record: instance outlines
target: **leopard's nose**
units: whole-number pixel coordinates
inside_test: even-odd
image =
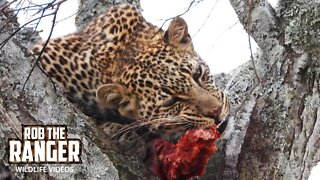
[[[217,120],[219,120],[219,117],[221,113],[222,107],[223,106],[217,106],[213,107],[207,108],[202,109],[203,115],[208,117],[212,117]]]

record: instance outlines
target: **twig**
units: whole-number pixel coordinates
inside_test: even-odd
[[[34,16],[44,10],[46,10],[50,8],[52,8],[58,4],[53,4],[58,0],[54,0],[46,4],[42,4],[47,6],[43,7],[41,7],[37,12],[32,15],[33,16]]]
[[[249,32],[248,35],[248,40],[250,52],[250,59],[252,63],[254,71],[256,78],[257,79],[260,84],[261,82],[261,80],[257,72],[254,59],[252,48],[251,41],[251,37]]]
[[[9,24],[15,17],[18,17],[14,15],[10,16],[12,17],[8,17],[7,21],[4,23],[3,24],[0,28],[1,33],[2,32],[2,28],[3,28]],[[9,8],[9,6],[17,1],[18,0],[15,0],[13,1],[9,3],[8,3],[2,7],[1,6],[0,12],[5,12],[3,11],[7,8]],[[16,15],[21,11],[19,10],[18,9]],[[18,5],[22,2],[20,2],[16,5]],[[9,13],[11,12],[6,12]]]
[[[64,18],[57,21],[55,22],[58,23],[59,23],[68,19],[71,18],[71,17],[76,15],[80,12],[81,8],[80,8],[77,10],[78,11]]]
[[[54,92],[57,92],[57,89],[55,84],[51,77],[50,77],[44,69],[40,66],[39,66],[38,62],[36,65],[40,70],[40,71],[46,75],[49,79],[53,86],[54,90]],[[32,73],[31,71],[30,73]]]
[[[19,6],[19,8],[17,9],[22,9],[20,8],[24,6],[23,5],[25,1],[25,0],[21,1],[19,1],[16,6],[16,7]],[[20,12],[20,10],[18,10],[16,14],[15,13],[15,17],[18,17],[18,15]]]
[[[28,6],[26,7],[18,8],[6,11],[9,13],[10,13],[23,10],[23,11],[26,10],[30,11],[37,10],[40,8],[37,6]]]
[[[6,4],[1,7],[0,8],[0,12],[7,8],[12,4],[16,2],[18,0],[14,0],[10,2],[6,2]]]
[[[16,14],[10,17],[9,17],[7,21],[1,25],[0,30],[2,33],[7,31],[3,30],[2,29],[15,18],[16,18],[20,11],[24,11],[26,12],[38,10],[38,12],[31,16],[34,16],[40,12],[42,9],[43,11],[48,8],[43,6],[48,6],[54,2],[57,0],[55,0],[52,2],[43,4],[35,5],[30,5],[30,3],[28,0],[29,4],[29,5],[26,6],[24,5],[25,1],[20,1],[16,4],[16,8],[12,10],[9,9],[5,11],[7,13],[14,13]],[[0,8],[0,12],[3,12],[4,8],[6,8],[14,2],[18,1],[16,0],[15,0],[8,3],[4,6]],[[42,13],[41,17],[43,16],[44,13]],[[39,21],[41,20],[41,18],[40,17]]]
[[[65,2],[66,1],[68,0],[61,0],[63,1],[59,1],[56,5],[57,6],[56,9],[53,14],[54,14],[51,27],[48,37],[37,58],[35,64],[33,65],[31,70],[30,73],[29,73],[27,78],[23,85],[22,91],[24,91],[26,84],[30,78],[32,73],[40,60],[43,53],[47,45],[48,44],[53,32],[53,31],[56,21],[57,14],[61,4]]]
[[[48,16],[54,15],[54,13],[50,13],[50,14],[43,15],[42,17],[39,17],[32,20],[28,22],[21,26],[7,38],[2,42],[0,44],[0,51],[8,41],[17,33],[26,26],[32,22],[38,20],[40,18],[42,18]]]
[[[233,24],[222,31],[223,32],[219,34],[219,35],[214,41],[210,47],[208,51],[208,53],[213,49],[215,45],[226,32],[236,26],[239,22],[239,20],[237,20],[237,21],[233,23]]]
[[[43,18],[39,18],[39,19],[36,25],[35,26],[34,30],[36,31],[42,19]],[[41,14],[40,17],[42,17],[44,15],[45,11],[45,9],[43,9]]]
[[[259,83],[261,84],[261,80],[257,72],[254,60],[253,51],[252,52],[251,37],[250,29],[251,21],[251,14],[253,7],[253,3],[252,1],[254,0],[248,0],[249,9],[248,14],[248,21],[246,26],[247,26],[246,28],[248,36],[248,40],[250,52],[250,60],[251,60],[255,75],[256,78]]]
[[[171,20],[176,17],[179,17],[185,14],[190,10],[194,3],[196,5],[200,3],[202,0],[197,0],[199,1],[192,0],[194,1],[191,1],[187,9],[183,12],[175,16],[165,19],[165,20],[162,24],[158,30],[152,37],[153,38],[160,32],[164,25],[167,21]]]
[[[209,13],[204,21],[201,25],[200,27],[195,33],[192,37],[192,39],[198,34],[207,22],[210,17],[212,14],[215,8],[219,1],[220,0],[216,0],[215,3],[210,10]]]
[[[60,3],[66,1],[60,1],[56,3],[54,3],[58,0],[54,0],[50,2],[45,4],[41,4],[41,9],[39,9],[39,11],[32,16],[34,16],[40,12],[42,11],[42,13],[40,17],[30,20],[26,23],[21,26],[15,31],[11,34],[10,35],[10,36],[0,43],[0,49],[2,49],[7,42],[17,33],[23,28],[35,21],[39,19],[38,24],[42,18],[45,17],[50,16],[55,14],[53,13],[55,12],[44,15],[45,10],[46,10],[51,7],[53,7],[59,4],[62,4]],[[24,9],[23,8],[24,1],[20,1],[17,5],[21,6],[17,9]],[[10,20],[11,19],[15,17],[15,16],[12,16],[0,29],[4,27]],[[17,16],[20,11],[21,10],[18,10],[16,14],[16,16]],[[42,6],[46,5],[45,6],[45,7]]]

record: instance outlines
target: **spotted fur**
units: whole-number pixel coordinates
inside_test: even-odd
[[[206,127],[214,123],[220,124],[229,112],[229,103],[224,93],[215,86],[207,65],[194,50],[186,22],[178,16],[172,20],[166,32],[145,21],[139,11],[130,5],[119,5],[110,9],[87,26],[84,30],[58,38],[50,40],[43,53],[40,61],[43,69],[57,84],[63,88],[68,97],[86,109],[89,115],[96,116],[103,111],[114,117],[115,121],[120,123],[119,116],[129,119],[132,125],[122,130],[124,131],[144,126],[154,130],[164,129],[177,131],[195,127]],[[44,45],[40,43],[34,46],[33,53],[37,56]],[[101,119],[111,118],[103,113]]]

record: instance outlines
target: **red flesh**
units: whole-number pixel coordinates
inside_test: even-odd
[[[193,177],[203,175],[207,164],[209,159],[217,150],[215,143],[217,139],[221,136],[217,130],[215,125],[213,125],[207,129],[199,129],[189,130],[181,137],[176,145],[162,139],[158,139],[154,140],[152,144],[154,152],[154,158],[152,167],[151,165],[151,170],[154,174],[162,179],[174,180],[181,179],[189,179]]]

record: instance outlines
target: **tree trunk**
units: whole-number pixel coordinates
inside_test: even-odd
[[[291,0],[281,0],[275,11],[266,0],[229,0],[232,5],[245,29],[250,33],[260,48],[258,54],[254,59],[255,65],[248,63],[233,71],[226,88],[232,103],[232,113],[231,118],[235,120],[235,130],[226,146],[225,163],[223,178],[232,179],[307,179],[311,169],[320,159],[320,96],[320,46],[320,3],[316,1],[302,0],[295,1]]]

